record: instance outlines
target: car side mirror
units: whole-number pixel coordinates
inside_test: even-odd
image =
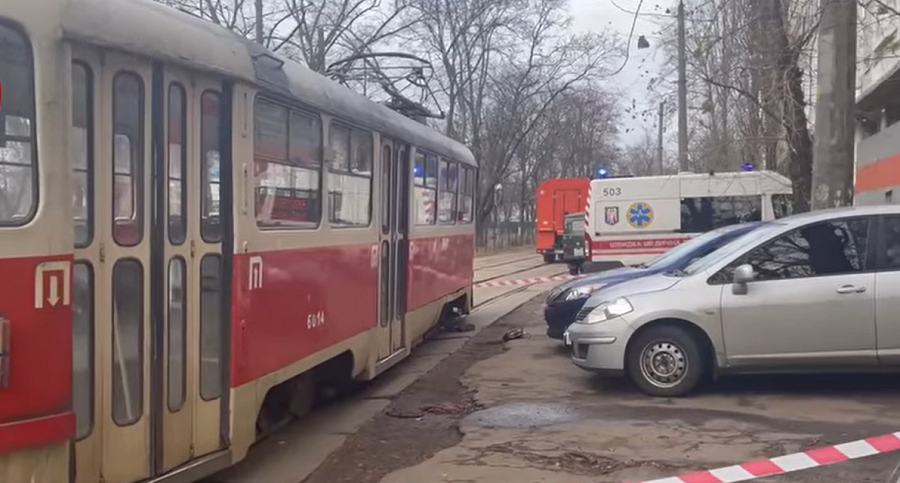
[[[732,284],[732,292],[736,295],[746,295],[748,292],[748,282],[754,281],[756,274],[753,268],[750,264],[742,264],[734,269]]]

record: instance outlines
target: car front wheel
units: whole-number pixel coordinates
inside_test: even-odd
[[[631,380],[647,395],[662,397],[678,397],[687,395],[697,387],[705,369],[699,344],[689,332],[679,327],[669,326],[659,326],[650,328],[638,334],[627,354],[627,370]]]

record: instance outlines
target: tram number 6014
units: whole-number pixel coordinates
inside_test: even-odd
[[[310,329],[314,328],[319,327],[325,324],[325,315],[324,311],[317,311],[319,312],[312,313],[307,316],[307,328]]]

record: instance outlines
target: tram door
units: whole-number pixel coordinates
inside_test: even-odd
[[[406,307],[407,275],[409,248],[408,232],[409,220],[409,146],[382,137],[381,158],[381,232],[379,252],[380,257],[379,340],[378,360],[384,360],[404,349],[405,341],[404,323]]]
[[[219,184],[219,164],[230,133],[220,127],[229,117],[220,82],[130,56],[74,46],[72,70],[75,214],[76,238],[73,403],[76,414],[75,470],[77,483],[132,483],[154,478],[180,466],[188,466],[224,448],[223,425],[227,399],[223,342],[227,341],[222,241],[229,238],[223,232]]]

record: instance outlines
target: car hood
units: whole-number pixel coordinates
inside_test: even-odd
[[[594,307],[611,300],[624,296],[663,291],[670,289],[682,281],[680,277],[670,276],[659,273],[625,281],[608,288],[599,290],[593,293],[591,297],[585,302],[585,307]]]
[[[618,268],[588,275],[572,280],[563,283],[552,289],[548,296],[547,300],[552,300],[568,290],[573,288],[590,285],[612,283],[631,278],[639,274],[643,274],[645,270],[632,267],[621,267]]]

